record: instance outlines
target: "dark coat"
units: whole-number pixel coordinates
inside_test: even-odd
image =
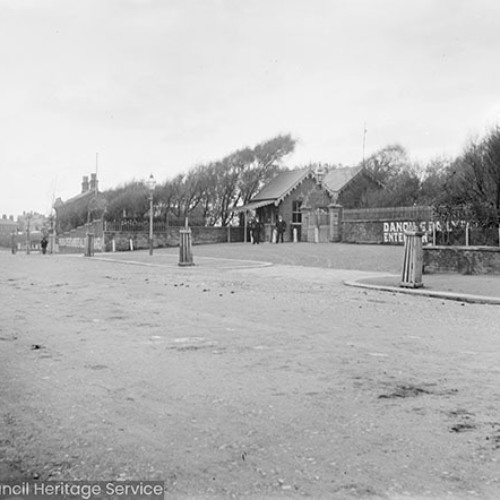
[[[286,228],[286,222],[283,220],[276,222],[276,228],[278,233],[280,234],[285,232]]]

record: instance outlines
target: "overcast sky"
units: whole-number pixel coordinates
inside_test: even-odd
[[[101,190],[154,174],[159,183],[196,165],[221,158],[236,150],[288,132],[299,141],[295,152],[286,163],[293,167],[315,161],[356,165],[363,156],[363,129],[366,122],[366,155],[394,142],[402,144],[414,160],[425,161],[435,156],[459,154],[469,138],[500,122],[500,2],[493,0],[0,0],[0,213],[17,215],[28,210],[49,214],[54,197],[70,198],[80,192],[82,177],[95,171],[98,152],[98,175]]]

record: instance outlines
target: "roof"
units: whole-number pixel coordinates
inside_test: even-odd
[[[4,218],[0,218],[0,224],[4,226],[16,226],[16,228],[18,224],[17,222],[10,219]]]
[[[281,171],[252,198],[251,202],[262,200],[279,200],[283,198],[312,172],[308,167],[304,169],[285,171]]]
[[[57,198],[57,199],[53,206],[54,209],[58,209],[64,206],[66,206],[76,202],[82,199],[84,199],[90,195],[96,195],[95,190],[92,189],[79,194],[65,201],[62,201],[61,198]]]
[[[310,175],[312,175],[312,171],[308,168],[305,169],[281,171],[254,196],[249,203],[236,209],[240,212],[254,210],[260,207],[272,204],[278,205],[281,200],[292,190],[302,182],[306,178]]]
[[[265,200],[249,202],[249,203],[237,208],[238,212],[255,210],[258,208],[268,205],[273,204],[275,200],[273,199],[269,199],[271,200]]]
[[[303,169],[284,171],[280,172],[254,196],[250,202],[242,207],[238,207],[238,212],[253,210],[263,206],[273,204],[277,205],[294,189],[305,179],[311,176],[316,177],[316,173],[310,168],[303,168]],[[359,174],[363,171],[363,166],[356,167],[344,167],[330,170],[325,176],[322,182],[325,188],[332,194],[336,194],[345,189],[350,182]]]
[[[329,191],[337,193],[343,190],[350,182],[355,177],[364,169],[361,165],[357,167],[346,167],[334,169],[330,170],[325,176],[322,182]]]

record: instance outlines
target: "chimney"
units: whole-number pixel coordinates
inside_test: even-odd
[[[96,175],[97,175],[96,173],[92,173],[91,176],[90,185],[90,189],[96,192],[98,191],[98,183]]]
[[[83,176],[82,187],[82,193],[84,193],[88,191],[89,189],[89,185],[88,176]]]

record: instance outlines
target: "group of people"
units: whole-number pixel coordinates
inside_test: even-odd
[[[254,218],[250,223],[250,231],[252,238],[253,244],[260,244],[262,225],[258,218]],[[286,230],[287,225],[282,216],[279,215],[275,225],[276,237],[276,243],[284,243],[284,234]]]

